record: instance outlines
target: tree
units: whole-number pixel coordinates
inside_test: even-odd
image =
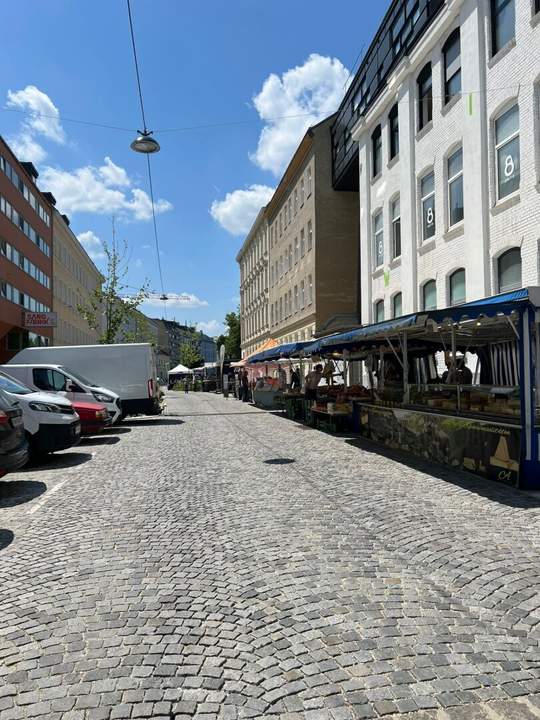
[[[92,292],[86,304],[80,304],[76,307],[79,313],[86,321],[90,328],[100,332],[99,342],[103,344],[115,344],[119,332],[127,321],[132,318],[138,307],[149,295],[148,282],[134,293],[127,293],[128,287],[125,282],[128,270],[128,243],[124,241],[120,251],[116,247],[113,222],[113,241],[112,245],[102,242],[104,252],[106,256],[106,271],[101,286],[97,286]]]
[[[231,312],[225,316],[225,323],[227,327],[227,332],[221,335],[215,340],[218,348],[223,344],[225,347],[225,354],[227,359],[239,359],[241,356],[241,347],[240,320],[239,313]]]
[[[191,369],[199,366],[204,363],[204,359],[201,353],[201,333],[197,332],[194,327],[188,327],[184,332],[183,338],[180,347],[180,362],[188,368]]]
[[[131,310],[131,316],[126,325],[119,330],[117,342],[130,343],[149,343],[156,347],[156,335],[152,332],[149,320],[144,314],[137,310]]]

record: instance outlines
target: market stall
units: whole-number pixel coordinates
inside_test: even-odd
[[[514,292],[442,310],[413,314],[318,340],[305,350],[313,355],[326,358],[340,353],[350,359],[362,360],[364,367],[364,386],[362,399],[352,401],[353,428],[362,435],[392,448],[398,448],[414,455],[466,470],[502,482],[526,488],[540,488],[538,391],[540,374],[536,358],[540,356],[540,288],[526,288]]]

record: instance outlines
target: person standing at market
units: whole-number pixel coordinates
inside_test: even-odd
[[[317,396],[317,388],[323,376],[323,368],[321,364],[317,364],[312,371],[309,372],[306,377],[305,394],[306,399],[311,400],[316,400]]]
[[[300,374],[299,371],[298,367],[297,367],[292,370],[291,377],[291,389],[294,390],[299,390],[301,386]]]
[[[247,370],[243,370],[241,377],[242,399],[243,402],[249,402],[249,378]]]

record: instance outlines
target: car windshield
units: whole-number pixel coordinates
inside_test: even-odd
[[[75,372],[70,367],[63,366],[63,369],[81,383],[89,387],[98,387],[97,385],[89,380],[79,373]]]
[[[4,374],[5,373],[0,373],[0,387],[1,389],[13,394],[22,395],[28,394],[34,392],[30,389],[9,376]]]

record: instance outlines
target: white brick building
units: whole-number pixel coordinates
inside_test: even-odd
[[[266,213],[266,208],[262,208],[236,257],[240,270],[240,309],[241,331],[241,344],[242,358],[256,352],[269,336],[268,297],[268,224]]]
[[[384,90],[371,102],[352,130],[352,140],[358,143],[360,210],[361,286],[362,322],[366,323],[431,307],[473,300],[515,287],[539,284],[540,202],[540,0],[447,0],[415,43],[388,74]],[[415,23],[415,16],[395,1],[388,12],[395,27],[403,20]],[[345,102],[356,103],[355,96],[349,92]]]

